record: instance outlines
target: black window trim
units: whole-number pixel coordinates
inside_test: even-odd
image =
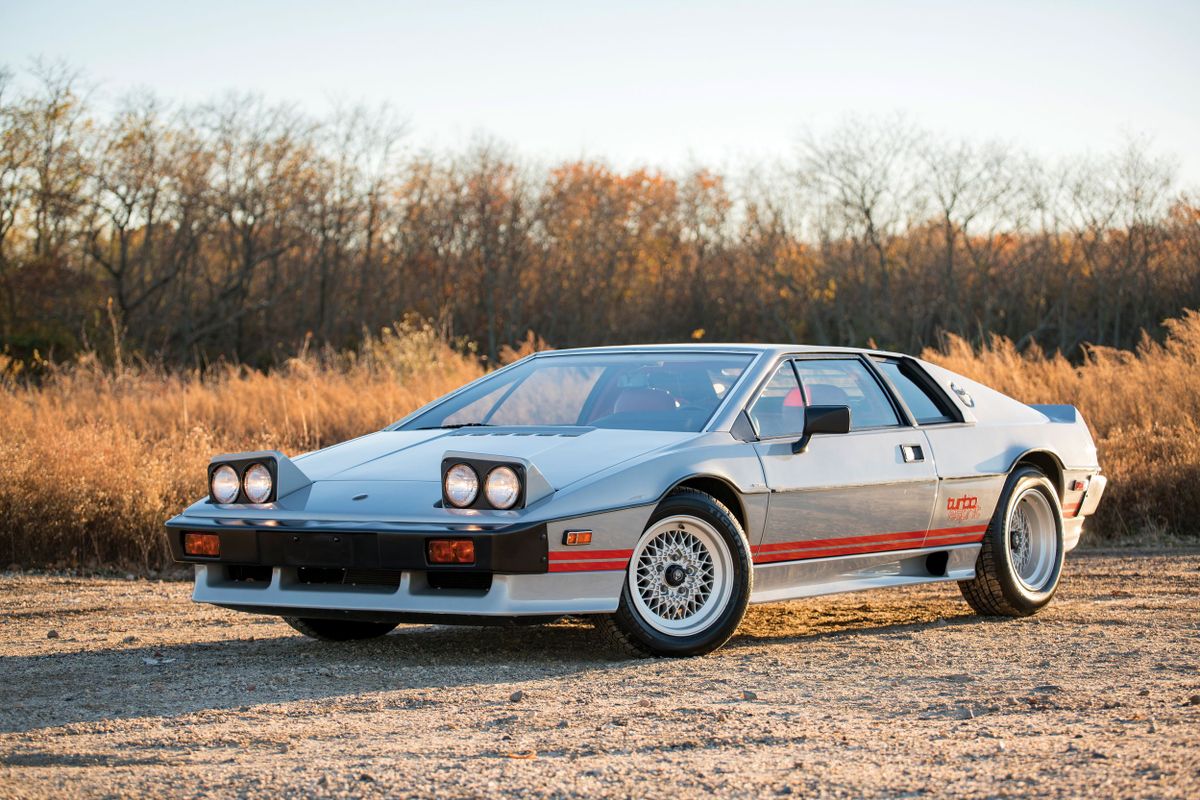
[[[741,413],[745,415],[754,434],[754,441],[769,441],[793,439],[799,438],[804,432],[783,434],[777,436],[763,437],[750,411],[757,402],[780,368],[785,361],[792,369],[792,374],[798,388],[801,388],[798,374],[793,363],[794,357],[790,355],[782,355],[775,359],[743,408]]]

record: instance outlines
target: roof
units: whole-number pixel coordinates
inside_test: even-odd
[[[649,351],[672,352],[742,353],[780,355],[791,353],[839,353],[899,355],[875,349],[817,345],[783,344],[779,343],[718,343],[690,342],[681,343],[604,346],[543,351],[534,355],[550,355],[627,352],[645,352]]]

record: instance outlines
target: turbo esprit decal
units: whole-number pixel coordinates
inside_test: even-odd
[[[964,495],[954,498],[948,498],[946,508],[948,520],[960,521],[980,518],[981,513],[977,496]]]

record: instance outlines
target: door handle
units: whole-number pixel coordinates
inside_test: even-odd
[[[909,463],[924,462],[924,453],[921,445],[909,444],[905,444],[900,446],[901,451],[904,462]]]

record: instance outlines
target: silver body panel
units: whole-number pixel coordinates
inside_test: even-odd
[[[878,554],[860,554],[818,559],[756,565],[754,589],[751,598],[752,603],[761,604],[815,596],[920,583],[966,580],[974,576],[976,559],[980,546],[976,544],[947,547],[933,547]],[[931,577],[925,567],[927,556],[945,551],[949,556],[944,574]]]
[[[844,540],[887,533],[918,533],[911,546],[921,546],[931,516],[939,484],[931,459],[907,464],[901,456],[901,445],[924,442],[923,432],[911,428],[858,431],[836,436],[814,437],[806,453],[795,455],[791,453],[791,440],[756,443],[771,494],[767,529],[757,547],[756,562],[807,552],[830,554],[840,546],[849,547],[851,543]],[[784,550],[790,542],[800,549]]]
[[[814,437],[805,453],[792,454],[791,439],[747,440],[737,427],[742,414],[781,360],[794,356],[835,353],[853,357],[896,355],[855,349],[762,345],[672,345],[542,353],[530,358],[615,350],[750,353],[752,361],[699,434],[586,428],[398,430],[433,403],[384,430],[289,460],[304,480],[274,502],[260,505],[218,505],[202,498],[167,524],[174,530],[284,529],[301,537],[308,531],[372,532],[378,535],[491,533],[523,526],[545,526],[548,564],[543,574],[495,574],[487,591],[433,589],[421,570],[406,571],[396,587],[309,585],[297,581],[295,568],[276,564],[269,582],[251,587],[230,579],[230,570],[218,564],[198,564],[194,600],[234,607],[279,609],[279,613],[307,609],[484,616],[609,613],[617,608],[630,553],[662,498],[686,480],[720,481],[732,494],[756,564],[753,602],[770,602],[829,593],[972,577],[979,545],[1015,463],[1036,453],[1060,465],[1066,547],[1073,548],[1105,488],[1093,441],[1082,419],[1068,407],[1038,410],[939,367],[915,360],[954,405],[962,421],[924,426],[912,424]],[[526,507],[511,512],[441,507],[440,463],[448,453],[506,458],[527,466],[540,482]],[[565,547],[563,532],[586,529],[594,533],[589,547]],[[925,565],[931,553],[946,557],[944,569],[932,573]],[[920,445],[924,458],[906,462],[903,447]]]

